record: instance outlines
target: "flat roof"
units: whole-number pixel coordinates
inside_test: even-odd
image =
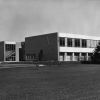
[[[74,34],[72,33],[58,32],[51,32],[53,33],[44,34],[32,36],[26,37],[24,38],[31,38],[41,36],[50,35],[48,34],[53,34],[57,33],[58,35],[58,37],[65,37],[74,38],[87,39],[96,40],[100,40],[100,36],[94,36],[88,35],[76,34],[78,33]]]
[[[99,40],[100,40],[100,37],[96,36],[83,35],[79,34],[66,33],[58,33],[59,38],[60,37],[64,37],[75,38],[86,39]]]
[[[5,44],[16,44],[16,42],[12,41],[4,41]]]

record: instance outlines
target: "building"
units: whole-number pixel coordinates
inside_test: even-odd
[[[36,59],[48,61],[50,60],[59,61],[75,61],[86,60],[90,60],[90,56],[91,56],[95,48],[100,40],[100,37],[89,36],[76,34],[64,33],[60,33],[56,32],[54,33],[53,33],[41,35],[36,36],[28,37],[25,38],[25,52],[26,60],[32,60]]]
[[[19,48],[19,61],[25,61],[25,42],[21,42],[21,48]]]
[[[0,61],[6,62],[10,61],[14,61],[18,62],[19,60],[19,48],[21,48],[21,43],[19,42],[11,42],[5,41],[1,41],[0,44]]]

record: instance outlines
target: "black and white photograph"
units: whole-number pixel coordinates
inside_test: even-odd
[[[0,100],[100,100],[100,0],[0,0]]]

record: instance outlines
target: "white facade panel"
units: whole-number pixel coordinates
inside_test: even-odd
[[[92,36],[81,35],[77,34],[67,33],[58,33],[58,37],[65,37],[74,38],[87,39],[96,40],[100,40],[100,37]]]
[[[6,41],[5,40],[5,44],[16,44],[16,42]]]
[[[59,47],[59,52],[75,52],[80,53],[78,52],[88,53],[86,52],[91,53],[94,51],[94,48],[80,48],[76,47],[78,48],[72,47]]]

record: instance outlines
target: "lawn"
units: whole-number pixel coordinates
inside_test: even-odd
[[[7,64],[9,65],[3,65],[1,64],[0,66],[3,67],[9,67],[11,66],[13,68],[0,68],[0,100],[100,100],[100,65],[94,65],[78,64],[74,64],[58,65],[42,66],[38,68],[31,64],[23,65],[13,65]]]

